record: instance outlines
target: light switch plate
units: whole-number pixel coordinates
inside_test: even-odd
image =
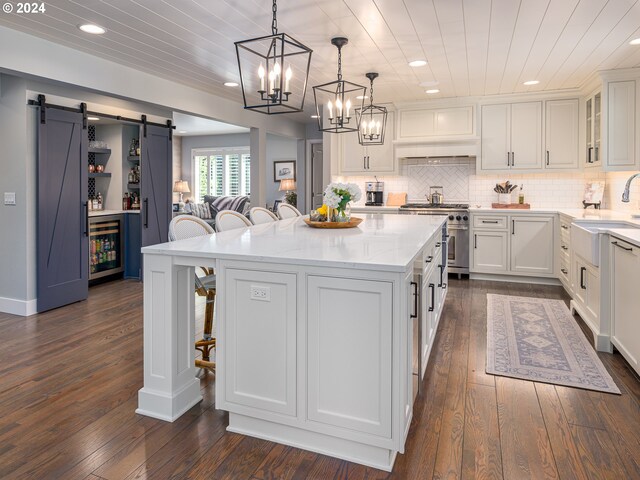
[[[16,196],[15,192],[4,192],[4,204],[7,205],[16,205]]]

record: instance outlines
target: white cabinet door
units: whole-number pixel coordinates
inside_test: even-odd
[[[612,264],[612,317],[611,334],[613,342],[632,367],[640,374],[640,296],[637,289],[640,284],[640,248],[612,237],[611,246],[613,259]]]
[[[545,140],[546,144],[545,155],[545,168],[550,169],[567,169],[578,168],[579,163],[578,156],[579,140],[578,136],[579,132],[579,99],[567,99],[565,100],[552,100],[545,103],[546,122],[545,123]]]
[[[366,171],[366,157],[365,148],[359,144],[357,131],[352,133],[339,134],[341,144],[340,167],[341,172],[348,173],[361,173]]]
[[[511,105],[511,168],[516,170],[533,169],[541,168],[542,164],[542,102],[527,102],[525,103],[515,103]]]
[[[510,151],[510,105],[506,104],[499,105],[483,105],[481,109],[481,170],[505,170],[509,169],[509,159],[508,155]]]
[[[511,216],[511,256],[510,268],[512,272],[539,274],[554,274],[554,217]]]
[[[481,231],[475,231],[473,236],[472,255],[472,271],[476,272],[491,273],[507,272],[508,268],[508,237],[507,232]]]
[[[393,149],[393,143],[395,127],[394,116],[394,112],[388,112],[385,137],[385,143],[381,145],[376,145],[364,146],[360,145],[357,132],[340,134],[340,173],[351,174],[378,174],[393,173],[396,169],[396,164]]]
[[[389,282],[349,279],[319,276],[308,276],[307,281],[307,382],[308,395],[307,414],[310,421],[346,428],[391,439],[392,354],[393,284]]]
[[[234,269],[227,269],[225,280],[226,294],[224,302],[224,312],[227,328],[226,334],[225,357],[227,365],[225,383],[225,400],[231,403],[292,416],[296,416],[296,332],[297,306],[296,275],[290,274]],[[255,297],[258,290],[264,293],[265,299]]]
[[[616,169],[624,169],[624,167],[635,167],[636,163],[635,154],[635,131],[636,101],[635,97],[636,87],[635,81],[626,81],[612,82],[608,83],[607,116],[607,166]]]

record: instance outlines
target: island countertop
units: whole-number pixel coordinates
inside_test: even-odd
[[[365,220],[357,228],[343,229],[317,229],[307,226],[302,217],[287,219],[267,224],[257,225],[195,238],[150,246],[142,249],[143,254],[199,257],[318,266],[352,268],[383,271],[404,272],[432,236],[446,221],[446,215],[397,215],[367,214],[359,216]]]

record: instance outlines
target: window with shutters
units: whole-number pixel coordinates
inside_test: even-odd
[[[237,148],[213,149],[192,149],[192,156],[195,173],[195,189],[194,196],[198,202],[204,202],[204,195],[222,196],[220,195],[237,196],[250,194],[250,180],[251,176],[249,147],[239,147]]]

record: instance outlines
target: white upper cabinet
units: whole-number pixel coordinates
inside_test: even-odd
[[[360,145],[357,132],[349,133],[339,134],[340,148],[340,157],[339,166],[341,174],[387,174],[396,172],[396,163],[393,151],[394,127],[394,113],[390,111],[388,114],[385,137],[385,143],[382,145],[376,145],[364,146]]]
[[[400,142],[406,142],[422,140],[428,141],[434,137],[465,136],[470,136],[474,134],[473,116],[473,106],[466,106],[450,108],[409,110],[403,110],[399,111],[398,134],[397,140]]]
[[[636,127],[635,121],[636,113],[636,80],[627,81],[612,81],[607,84],[607,130],[606,167],[611,170],[625,170],[634,169],[637,164],[635,143]]]
[[[578,134],[579,130],[579,99],[568,99],[564,100],[550,100],[545,103],[545,169],[565,169],[578,168],[579,164],[578,154],[579,146]]]
[[[601,157],[600,153],[601,141],[601,93],[597,92],[588,98],[585,103],[586,123],[585,121],[586,131],[586,147],[585,166],[589,167],[601,165],[600,161]]]
[[[540,169],[542,165],[542,102],[525,102],[520,103],[493,105],[483,105],[481,112],[482,131],[481,136],[481,161],[480,170],[527,170]]]

